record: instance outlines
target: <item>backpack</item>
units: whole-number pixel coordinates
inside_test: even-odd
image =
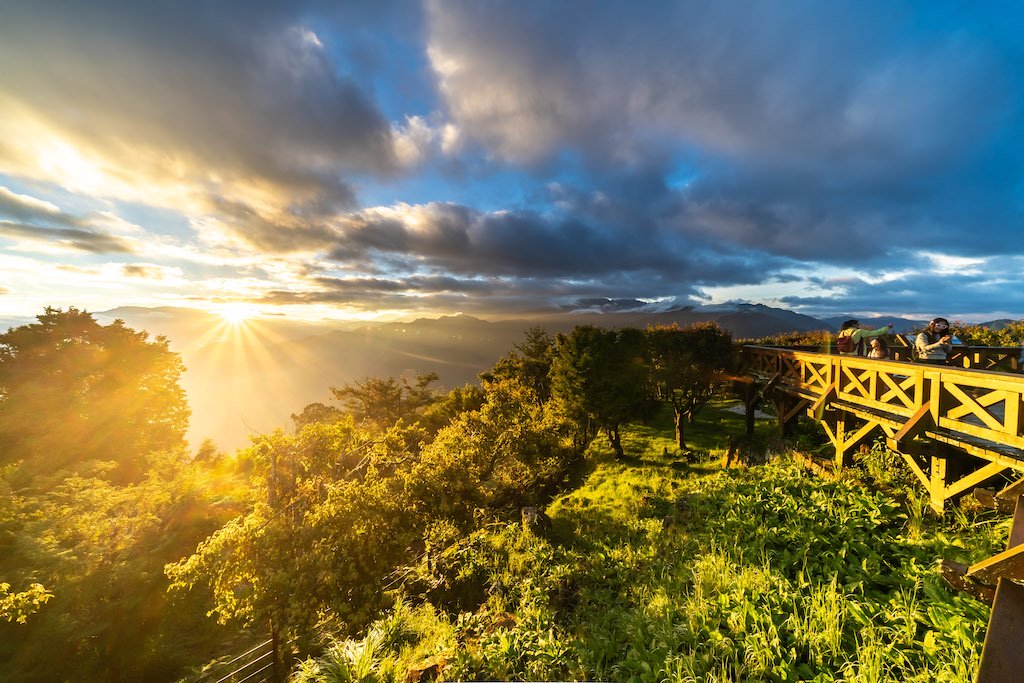
[[[862,341],[854,344],[852,331],[850,334],[842,334],[842,332],[837,336],[836,345],[837,351],[842,354],[861,353]]]

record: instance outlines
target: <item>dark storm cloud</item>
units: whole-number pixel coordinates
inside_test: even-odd
[[[80,251],[94,253],[129,253],[133,251],[131,245],[121,238],[84,229],[68,228],[52,228],[22,224],[4,220],[0,220],[0,235],[16,238],[21,238],[39,242],[53,243]]]
[[[737,3],[694,1],[667,3],[524,2],[488,5],[429,2],[430,53],[445,100],[464,133],[510,161],[550,164],[577,153],[590,174],[579,182],[611,191],[609,168],[633,169],[662,200],[660,221],[681,233],[778,256],[822,262],[880,264],[904,248],[925,247],[951,253],[1019,253],[1020,193],[1024,145],[1015,123],[1020,117],[1022,60],[1015,36],[1021,20],[1000,10],[935,3],[912,6],[889,3]],[[639,193],[632,199],[620,198],[628,213],[650,213],[650,200]],[[685,179],[668,188],[664,181],[680,170]]]
[[[915,313],[925,317],[940,315],[948,317],[995,315],[1024,310],[1024,277],[1021,262],[1017,259],[996,259],[973,268],[965,267],[958,272],[917,273],[891,279],[856,278],[825,282],[836,290],[834,295],[788,296],[781,299],[782,303],[814,312],[863,311],[898,314],[902,312]]]
[[[618,312],[642,309],[648,306],[648,302],[632,299],[588,298],[581,298],[572,304],[562,308],[569,310],[597,310],[603,312]]]
[[[340,262],[367,261],[381,255],[403,260],[406,268],[424,267],[467,276],[576,279],[585,278],[614,283],[617,273],[645,274],[635,286],[656,288],[684,284],[731,284],[757,282],[767,274],[787,266],[788,262],[697,239],[686,239],[653,226],[638,227],[634,232],[558,215],[548,216],[526,211],[478,212],[462,205],[432,204],[395,212],[366,211],[349,215],[339,222],[338,242],[329,255]],[[625,294],[657,296],[648,291],[632,291]]]

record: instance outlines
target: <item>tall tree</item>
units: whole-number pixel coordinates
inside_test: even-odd
[[[49,473],[64,469],[73,470],[86,461],[114,461],[120,466],[115,475],[127,480],[140,477],[143,457],[151,451],[175,448],[182,443],[190,411],[178,379],[184,368],[178,355],[170,351],[165,337],[149,341],[147,332],[136,332],[119,321],[101,326],[90,313],[73,308],[64,311],[47,307],[36,323],[13,328],[0,336],[0,464],[23,459],[33,473]]]
[[[710,322],[679,328],[675,325],[650,328],[647,332],[651,352],[653,381],[660,399],[670,403],[673,409],[676,441],[680,450],[685,450],[685,424],[692,424],[697,414],[712,398],[721,380],[722,374],[732,365],[733,351],[731,336],[716,323]]]
[[[620,330],[605,330],[589,325],[582,325],[574,328],[569,335],[558,335],[551,367],[551,385],[553,393],[570,418],[581,424],[589,420],[606,433],[611,447],[619,458],[624,457],[619,430],[622,424],[640,416],[648,394],[649,372],[645,334],[639,330],[628,328]]]
[[[549,400],[551,393],[550,371],[555,340],[540,326],[533,326],[524,331],[524,340],[514,345],[514,350],[499,360],[491,370],[481,374],[481,379],[488,381],[499,381],[510,379],[521,383],[533,390],[539,403],[543,404]]]
[[[382,430],[392,426],[400,419],[407,419],[431,403],[436,399],[436,394],[430,385],[439,379],[436,371],[425,374],[416,374],[415,383],[410,383],[406,377],[397,378],[367,378],[345,385],[341,388],[331,387],[331,392],[335,399],[341,403],[344,410],[350,414],[358,421],[372,423]]]

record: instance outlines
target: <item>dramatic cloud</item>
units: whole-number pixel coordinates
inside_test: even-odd
[[[495,315],[541,310],[623,310],[747,299],[816,312],[1019,311],[1020,228],[1024,214],[1024,55],[1018,46],[1024,19],[1012,9],[951,3],[670,1],[661,3],[547,1],[322,3],[318,0],[194,3],[58,2],[5,6],[0,26],[0,251],[9,301],[44,302],[88,292],[91,301],[244,300],[341,313],[464,310]],[[38,272],[60,276],[41,284]]]
[[[0,170],[53,180],[73,189],[174,205],[184,202],[198,212],[209,207],[206,200],[217,197],[245,202],[262,211],[317,204],[334,207],[351,205],[354,194],[345,174],[390,174],[397,168],[390,127],[366,92],[332,62],[322,41],[303,21],[304,7],[289,3],[217,3],[199,8],[166,3],[68,2],[33,8],[24,4],[6,8],[0,31],[0,99],[5,111],[0,123]]]
[[[112,222],[110,217],[98,214],[83,217],[75,216],[62,212],[57,206],[30,196],[16,193],[0,186],[0,235],[63,248],[94,253],[130,253],[134,251],[132,244],[124,238],[105,232],[99,224]],[[121,221],[113,220],[123,229],[126,225]]]
[[[877,259],[892,248],[935,243],[957,252],[1000,253],[1020,223],[1021,140],[1014,123],[1020,110],[1020,55],[1007,36],[994,35],[986,13],[945,7],[936,19],[932,6],[910,7],[874,3],[745,3],[692,1],[638,6],[633,3],[551,3],[527,2],[504,5],[429,3],[429,54],[451,114],[462,131],[509,161],[550,163],[569,152],[578,154],[599,177],[609,168],[675,164],[680,183],[673,219],[679,231],[792,258],[849,263]],[[996,240],[976,240],[978,231],[995,236]]]

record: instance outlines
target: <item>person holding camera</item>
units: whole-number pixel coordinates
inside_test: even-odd
[[[942,317],[933,319],[925,330],[918,335],[915,344],[917,356],[917,361],[932,364],[946,364],[948,355],[952,352],[952,336],[948,320]]]

